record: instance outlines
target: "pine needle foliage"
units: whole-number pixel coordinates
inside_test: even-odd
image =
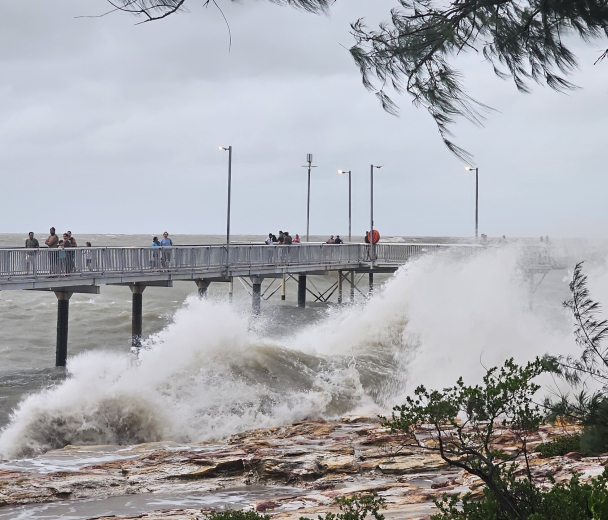
[[[142,17],[144,22],[158,20],[162,19],[179,11],[183,11],[187,8],[186,0],[107,0],[112,6],[112,11],[121,11],[133,14]],[[326,12],[331,4],[333,0],[269,0],[273,3],[280,5],[286,5],[314,13]],[[212,4],[218,7],[217,0],[203,0],[202,4],[205,6]]]
[[[436,122],[439,132],[448,149],[469,163],[470,155],[451,141],[449,127],[457,115],[480,124],[488,107],[468,96],[461,80],[461,73],[452,65],[456,56],[464,52],[480,53],[499,78],[511,78],[520,92],[530,92],[530,82],[544,84],[557,91],[567,91],[577,87],[565,78],[577,67],[576,57],[566,44],[567,37],[574,35],[586,42],[608,35],[608,5],[606,0],[455,0],[448,1],[422,0],[398,0],[399,6],[391,11],[390,21],[381,24],[377,30],[370,30],[361,18],[351,25],[356,44],[349,50],[360,70],[365,87],[376,93],[384,109],[395,115],[398,108],[386,91],[391,88],[398,93],[407,92],[412,96],[414,104],[427,109]]]
[[[582,424],[584,428],[581,438],[581,451],[587,453],[602,453],[608,450],[608,346],[605,341],[608,335],[608,320],[600,318],[601,305],[592,299],[587,284],[587,276],[583,274],[583,261],[576,265],[572,280],[569,285],[572,297],[563,303],[572,313],[575,320],[575,327],[574,331],[577,345],[581,348],[580,357],[568,356],[554,356],[546,355],[542,360],[546,371],[554,373],[580,389],[579,393],[572,396],[559,393],[556,401],[546,398],[544,405],[548,412],[547,418],[551,421],[563,418]],[[589,391],[588,386],[589,379],[603,386],[600,391]]]
[[[584,378],[589,377],[603,385],[605,394],[608,389],[608,345],[604,344],[604,340],[608,337],[608,320],[600,319],[601,305],[597,302],[591,299],[587,284],[587,276],[583,274],[583,261],[576,265],[572,280],[569,285],[572,297],[562,304],[571,311],[575,320],[575,328],[574,332],[577,344],[582,350],[580,357],[568,356],[561,356],[557,357],[545,356],[544,361],[547,368],[563,377],[569,382],[575,385],[583,384]]]

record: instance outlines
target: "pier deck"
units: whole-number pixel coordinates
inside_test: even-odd
[[[370,246],[365,244],[319,244],[309,243],[298,245],[231,244],[161,247],[102,247],[55,249],[0,249],[0,291],[17,290],[52,291],[57,296],[57,323],[56,366],[65,366],[67,361],[69,301],[73,293],[87,293],[98,294],[102,285],[127,285],[132,293],[132,346],[141,346],[143,293],[147,286],[171,287],[174,281],[195,281],[200,297],[205,298],[210,282],[228,282],[231,298],[233,278],[250,278],[253,314],[259,314],[262,298],[261,285],[263,278],[281,278],[281,296],[285,300],[285,281],[287,277],[297,279],[299,307],[305,307],[307,288],[307,275],[322,275],[338,271],[338,280],[335,284],[338,292],[338,302],[342,302],[342,286],[344,279],[350,284],[351,302],[355,296],[354,273],[368,273],[370,294],[373,289],[373,273],[391,273],[410,260],[428,253],[449,250],[458,250],[463,254],[471,254],[479,245],[389,243],[374,245],[374,259],[370,258]]]

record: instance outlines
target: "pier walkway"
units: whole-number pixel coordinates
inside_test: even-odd
[[[342,289],[343,281],[350,285],[351,301],[355,293],[354,273],[368,273],[371,293],[374,273],[392,273],[408,261],[427,253],[455,249],[470,255],[479,245],[382,243],[374,245],[374,260],[370,259],[370,247],[366,244],[306,244],[297,245],[230,244],[229,249],[225,244],[163,247],[103,247],[55,249],[0,249],[0,291],[19,290],[53,291],[58,300],[56,366],[65,366],[67,358],[69,300],[73,293],[99,293],[101,285],[126,285],[132,290],[132,345],[141,345],[142,327],[142,293],[147,286],[171,287],[175,281],[193,281],[197,284],[200,296],[205,297],[210,282],[227,282],[232,296],[232,282],[235,277],[249,278],[251,282],[253,313],[260,313],[261,285],[263,278],[280,278],[282,285],[281,298],[285,299],[285,278],[298,278],[298,307],[304,307],[306,300],[306,275],[324,275],[334,271],[338,271],[338,301],[342,303]]]

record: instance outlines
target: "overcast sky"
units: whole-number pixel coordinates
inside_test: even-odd
[[[353,170],[353,234],[362,234],[369,226],[369,164],[385,165],[375,176],[375,224],[383,235],[471,236],[474,232],[474,175],[443,146],[431,117],[423,110],[413,108],[409,96],[400,97],[401,117],[385,114],[374,96],[365,90],[347,48],[353,44],[348,23],[364,15],[371,25],[386,18],[394,2],[383,0],[338,0],[327,18],[260,1],[219,2],[230,23],[233,40],[229,51],[227,29],[218,10],[190,0],[191,11],[139,26],[131,15],[115,14],[101,18],[75,18],[104,12],[108,6],[104,0],[4,0],[0,24],[0,170],[3,177],[1,232],[47,231],[50,225],[82,233],[222,233],[225,228],[227,153],[218,151],[218,145],[233,145],[233,233],[262,234],[280,229],[302,234],[306,233],[306,153],[314,153],[311,206],[311,234],[348,234],[348,180],[336,174],[339,168]],[[490,114],[483,129],[461,120],[454,128],[457,143],[473,153],[480,170],[480,231],[493,236],[608,236],[608,190],[606,128],[608,117],[608,61],[593,66],[604,41],[588,46],[577,43],[581,67],[572,80],[583,89],[564,96],[538,86],[528,95],[519,94],[512,82],[495,78],[489,65],[473,54],[460,61],[469,93],[499,111]]]

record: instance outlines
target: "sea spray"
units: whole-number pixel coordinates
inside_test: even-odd
[[[372,403],[360,380],[359,369],[365,362],[354,363],[352,355],[325,356],[294,350],[258,336],[249,329],[248,318],[233,311],[228,304],[219,304],[192,297],[176,314],[172,323],[152,339],[150,348],[142,351],[136,364],[130,354],[118,354],[105,351],[94,351],[74,357],[68,364],[68,378],[58,385],[25,398],[12,415],[10,423],[0,437],[0,452],[3,457],[20,457],[71,444],[125,444],[166,439],[188,441],[222,437],[247,428],[293,421],[309,416],[335,416]]]
[[[217,438],[250,428],[281,424],[311,416],[332,417],[349,412],[384,413],[420,382],[439,388],[453,383],[460,374],[470,381],[481,376],[485,366],[492,366],[513,355],[521,363],[545,352],[566,353],[574,348],[559,297],[547,302],[537,297],[536,307],[530,308],[530,287],[526,280],[526,250],[516,246],[428,255],[403,266],[375,296],[361,305],[330,308],[322,321],[295,329],[284,323],[276,325],[268,315],[254,321],[228,304],[189,298],[167,327],[150,339],[136,363],[131,355],[97,350],[70,359],[67,381],[23,399],[0,437],[0,453],[4,458],[27,455],[70,444],[124,444],[160,440],[195,441]],[[275,326],[283,327],[284,333],[270,340],[263,331]],[[559,295],[567,295],[567,283],[559,279]]]

